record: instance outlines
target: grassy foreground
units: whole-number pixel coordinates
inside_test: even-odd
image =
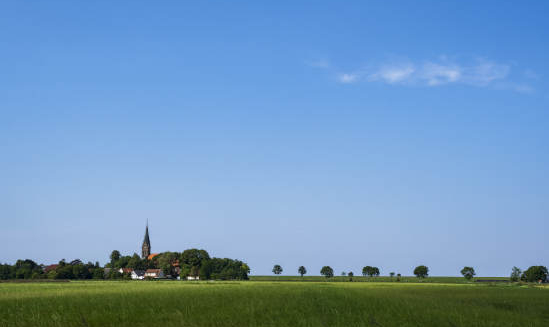
[[[496,286],[467,284],[360,283],[260,282],[187,282],[92,281],[88,282],[53,283],[0,283],[0,326],[278,326],[549,326],[549,289],[541,287]]]

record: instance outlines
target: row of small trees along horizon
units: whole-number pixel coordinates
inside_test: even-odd
[[[120,279],[129,278],[128,274],[124,275],[119,272],[118,268],[131,268],[136,270],[161,269],[165,275],[174,278],[178,276],[193,276],[201,279],[228,280],[244,280],[249,279],[250,268],[247,264],[239,260],[224,258],[211,258],[205,250],[189,249],[182,252],[166,252],[160,253],[151,259],[142,258],[135,253],[131,256],[122,256],[118,250],[112,251],[109,262],[102,268],[98,262],[94,263],[90,262],[84,263],[78,259],[68,262],[63,259],[56,264],[47,266],[42,264],[38,264],[31,259],[17,260],[14,265],[6,264],[0,264],[0,280],[15,279]],[[517,267],[513,267],[510,276],[510,281],[543,282],[548,280],[548,269],[544,266],[532,266],[524,271]],[[365,266],[362,270],[362,276],[376,277],[380,275],[380,268],[372,266]],[[414,269],[413,274],[419,278],[427,278],[429,274],[429,268],[423,264]],[[472,279],[476,274],[474,267],[465,267],[459,272],[467,279]],[[334,277],[334,270],[329,266],[324,266],[320,271],[321,275],[327,278]],[[277,264],[273,268],[272,272],[278,276],[283,272],[283,267]],[[308,273],[306,267],[300,266],[297,271],[302,277]],[[390,272],[389,276],[399,281],[401,277],[401,273]],[[341,274],[352,279],[355,273],[351,272]]]
[[[549,275],[548,270],[545,266],[530,266],[527,270],[523,271],[516,266],[511,269],[510,280],[514,282],[521,280],[521,281],[532,282],[548,282]],[[380,270],[378,267],[370,266],[366,266],[362,268],[362,276],[375,277],[380,276]],[[419,265],[413,271],[414,275],[419,278],[427,278],[429,275],[429,268],[424,265]],[[465,266],[460,272],[464,278],[471,280],[476,274],[476,273],[473,267]],[[320,271],[321,275],[327,278],[334,277],[334,270],[329,266],[323,266]],[[276,275],[280,275],[283,271],[282,265],[276,264],[273,267],[272,272]],[[307,274],[307,270],[305,266],[300,266],[297,271],[300,276],[302,277]],[[343,276],[348,276],[351,281],[355,274],[351,271],[347,273],[345,272],[340,273]],[[402,274],[396,273],[397,281],[400,281]],[[389,275],[391,278],[395,277],[395,272],[390,272]]]

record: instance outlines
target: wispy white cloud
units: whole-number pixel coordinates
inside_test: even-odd
[[[478,64],[471,67],[466,67],[466,74],[464,77],[463,82],[470,84],[482,86],[486,86],[495,81],[502,80],[508,76],[510,69],[508,65],[499,64],[485,60],[481,60]]]
[[[391,84],[399,83],[404,82],[410,79],[416,71],[416,69],[413,64],[398,64],[393,66],[391,65],[386,65],[382,67],[376,72],[369,75],[368,78],[369,81],[382,81]]]
[[[358,81],[359,75],[357,74],[353,74],[343,73],[338,76],[338,78],[339,82],[347,84],[353,83]]]
[[[454,64],[450,64],[452,65],[428,62],[423,65],[422,70],[420,78],[424,79],[429,86],[433,86],[455,82],[459,81],[463,75],[462,68]]]
[[[411,85],[431,87],[452,84],[460,84],[481,87],[492,87],[502,89],[511,89],[518,92],[527,93],[532,92],[533,88],[526,83],[518,83],[509,79],[511,66],[484,59],[464,60],[451,60],[446,57],[441,57],[440,59],[415,62],[407,60],[393,61],[389,63],[374,64],[352,71],[342,72],[325,60],[308,62],[309,67],[322,68],[336,74],[336,80],[341,83],[348,84],[364,81],[372,83],[376,82],[394,85]],[[537,77],[533,72],[528,71],[524,75],[530,78]]]

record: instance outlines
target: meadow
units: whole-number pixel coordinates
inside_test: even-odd
[[[260,281],[224,282],[130,281],[74,281],[66,283],[0,283],[0,326],[282,326],[536,326],[549,326],[549,288],[536,286],[520,286],[513,284],[489,284],[365,282],[276,282]]]

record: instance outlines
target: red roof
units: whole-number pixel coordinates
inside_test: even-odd
[[[146,273],[154,273],[159,274],[161,271],[161,269],[148,269],[147,268]]]
[[[121,268],[123,273],[126,274],[130,273],[135,269],[131,268]]]
[[[51,264],[53,265],[49,265],[45,267],[44,268],[44,272],[48,272],[52,270],[54,270],[60,265],[56,264]]]
[[[152,260],[154,257],[158,255],[158,253],[154,253],[150,254],[147,258],[148,260]]]

